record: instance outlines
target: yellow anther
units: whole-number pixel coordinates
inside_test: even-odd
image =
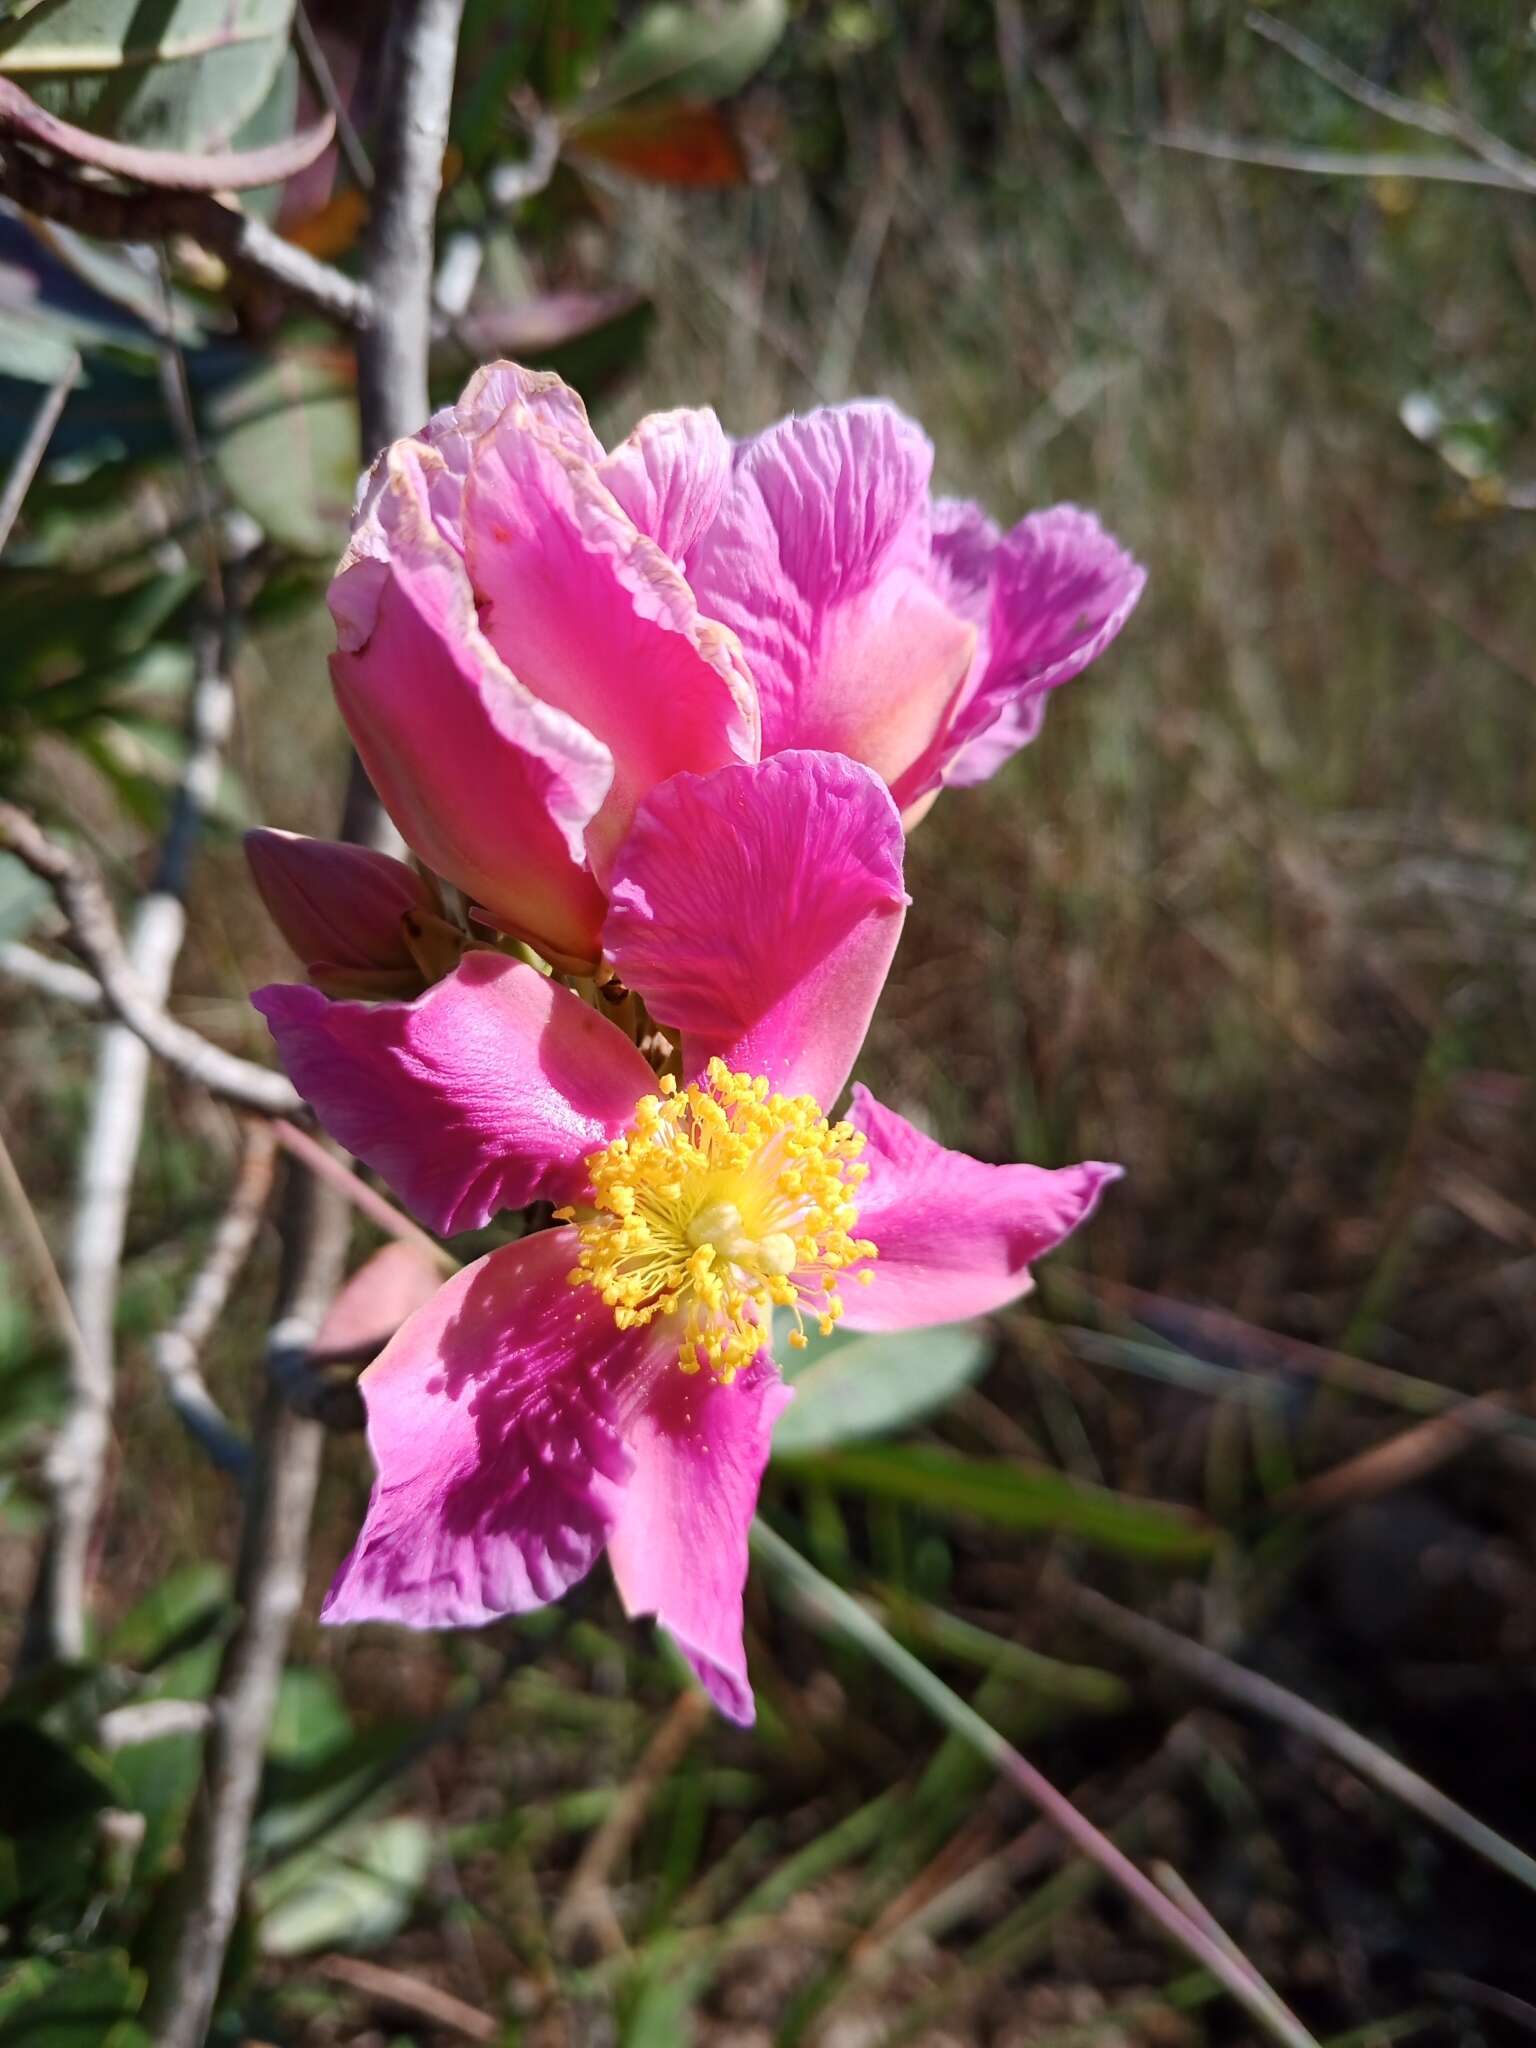
[[[875,1257],[873,1245],[850,1235],[858,1218],[851,1196],[867,1171],[852,1163],[864,1140],[847,1123],[829,1124],[812,1098],[778,1094],[765,1077],[737,1073],[714,1059],[705,1079],[682,1088],[668,1075],[636,1105],[633,1128],[587,1160],[591,1196],[561,1214],[574,1223],[582,1250],[571,1283],[591,1286],[613,1311],[619,1329],[639,1328],[664,1315],[676,1325],[678,1365],[689,1374],[705,1367],[727,1385],[769,1341],[774,1307],[793,1313],[792,1348],[805,1348],[805,1318],[827,1335],[843,1313],[837,1278],[844,1269]]]

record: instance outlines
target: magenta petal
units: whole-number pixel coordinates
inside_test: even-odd
[[[928,487],[933,449],[919,428],[887,404],[859,403],[781,422],[742,448],[720,513],[688,558],[688,573],[703,609],[739,635],[762,700],[764,754],[800,747],[841,751],[869,764],[893,784],[928,750],[945,723],[971,667],[976,628],[943,603],[930,576]]]
[[[585,1156],[608,1143],[633,1117],[636,1101],[654,1086],[653,1072],[622,1033],[567,990],[526,966],[479,952],[411,1003],[330,1002],[313,987],[273,985],[252,998],[269,1023],[286,1070],[331,1135],[383,1176],[415,1214],[443,1234],[481,1226],[495,1213],[540,1199],[564,1201],[582,1192]]]
[[[887,789],[873,772],[835,753],[788,752],[758,764],[736,764],[704,777],[680,776],[661,786],[641,805],[613,869],[604,945],[623,980],[640,992],[658,1021],[685,1034],[688,1065],[695,1072],[713,1056],[831,1106],[847,1078],[889,966],[904,916],[901,823]]]
[[[996,1309],[1026,1292],[1031,1283],[1029,1263],[1049,1252],[1092,1212],[1103,1189],[1122,1175],[1119,1166],[1092,1161],[1053,1171],[1025,1164],[993,1166],[937,1144],[856,1084],[849,1120],[867,1136],[861,1159],[870,1172],[858,1198],[858,1232],[878,1247],[870,1284],[845,1288],[847,1326],[864,1330],[897,1330],[963,1319]]]
[[[502,660],[527,688],[597,737],[614,761],[613,783],[601,811],[587,830],[586,847],[600,876],[641,795],[678,770],[702,771],[758,752],[757,701],[734,637],[703,616],[677,565],[635,525],[590,465],[530,424],[510,414],[478,443],[464,490],[466,557],[481,607],[480,624]]]
[[[389,457],[387,486],[374,509],[374,531],[387,537],[387,558],[359,557],[346,566],[329,593],[339,632],[331,671],[341,711],[369,775],[405,839],[432,869],[452,881],[501,923],[571,958],[592,957],[602,900],[585,865],[585,831],[612,783],[613,765],[605,747],[575,720],[533,696],[507,671],[482,633],[464,564],[435,526],[427,500],[436,453],[399,443]]]
[[[756,1716],[743,1645],[743,1593],[748,1561],[748,1536],[775,1421],[793,1396],[764,1355],[727,1387],[705,1372],[664,1371],[627,1433],[634,1466],[610,1540],[610,1561],[626,1611],[630,1616],[653,1615],[670,1632],[718,1709],[733,1721],[750,1726]]]
[[[655,541],[670,558],[680,562],[715,516],[731,475],[732,449],[713,410],[705,408],[654,414],[643,418],[624,441],[597,465],[598,475],[640,532]]]
[[[639,1333],[621,1338],[607,1309],[587,1290],[579,1300],[565,1278],[574,1258],[574,1232],[556,1229],[504,1247],[458,1273],[402,1327],[360,1380],[377,1477],[362,1532],[330,1591],[321,1618],[332,1623],[383,1620],[414,1628],[478,1625],[554,1601],[589,1570],[614,1524],[631,1463],[619,1427],[620,1405],[652,1367]]]
[[[994,562],[986,667],[955,722],[949,739],[962,750],[944,774],[947,782],[966,785],[985,779],[1013,752],[1036,736],[1044,716],[1046,694],[1080,674],[1115,639],[1142,593],[1146,573],[1092,515],[1068,504],[1028,516],[999,543]]]

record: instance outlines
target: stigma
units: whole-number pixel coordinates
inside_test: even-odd
[[[665,1317],[676,1333],[678,1364],[686,1374],[706,1369],[727,1384],[770,1342],[775,1308],[792,1314],[791,1347],[805,1347],[807,1320],[828,1336],[842,1315],[841,1277],[867,1280],[877,1247],[853,1234],[858,1222],[857,1194],[868,1172],[857,1160],[865,1139],[846,1122],[830,1123],[812,1097],[777,1094],[766,1077],[737,1073],[715,1058],[703,1080],[681,1089],[669,1075],[637,1103],[632,1127],[587,1160],[589,1200],[555,1213],[575,1225],[581,1249],[569,1282],[596,1290],[625,1331]]]

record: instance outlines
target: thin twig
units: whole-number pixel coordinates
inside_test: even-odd
[[[243,1158],[226,1207],[177,1316],[150,1344],[150,1357],[180,1420],[219,1468],[243,1475],[249,1468],[250,1449],[216,1404],[200,1371],[199,1355],[225,1307],[232,1286],[252,1247],[264,1214],[274,1175],[277,1142],[273,1125],[253,1120],[246,1128]]]
[[[109,1009],[163,1062],[239,1108],[270,1116],[303,1114],[303,1100],[283,1075],[222,1049],[170,1016],[145,984],[126,949],[113,912],[99,878],[84,859],[49,838],[29,815],[12,803],[0,799],[0,847],[12,853],[52,888],[66,922],[66,941],[91,970]]]
[[[0,552],[4,549],[30,486],[43,460],[56,426],[82,368],[82,360],[78,352],[72,352],[40,402],[22,445],[16,456],[0,499]]]
[[[1536,1891],[1536,1859],[1506,1840],[1404,1764],[1351,1727],[1269,1679],[1238,1664],[1218,1652],[1124,1608],[1087,1586],[1073,1585],[1069,1594],[1072,1605],[1091,1621],[1154,1660],[1169,1665],[1197,1683],[1329,1750],[1357,1773],[1526,1887]]]
[[[1318,2048],[1313,2038],[1250,1964],[1235,1966],[1227,1949],[1191,1919],[1064,1795],[928,1667],[901,1646],[856,1599],[822,1575],[760,1519],[752,1527],[752,1546],[795,1591],[813,1625],[848,1637],[884,1666],[919,1702],[972,1747],[1031,1802],[1069,1844],[1102,1873],[1179,1947],[1210,1972],[1270,2035],[1287,2048]]]
[[[367,1184],[319,1140],[284,1119],[276,1119],[273,1132],[279,1144],[314,1173],[334,1186],[353,1206],[391,1236],[416,1246],[450,1275],[458,1269],[459,1261],[379,1192]]]
[[[81,1349],[83,1340],[73,1307],[24,1184],[5,1139],[0,1132],[0,1182],[18,1234],[33,1270],[34,1279],[67,1350]]]
[[[1456,156],[1415,153],[1373,152],[1315,148],[1180,130],[1153,131],[1142,138],[1154,147],[1238,164],[1317,175],[1399,179],[1411,181],[1464,185],[1516,192],[1530,196],[1535,189],[1527,176],[1516,177],[1487,164]]]
[[[351,1988],[372,2002],[399,2010],[436,2028],[445,2028],[475,2042],[491,2043],[503,2038],[503,2027],[495,2019],[438,1986],[363,1958],[335,1954],[321,1957],[314,1966],[318,1975]]]
[[[1292,26],[1255,7],[1246,16],[1249,27],[1358,104],[1397,123],[1457,142],[1495,170],[1502,171],[1527,191],[1536,191],[1536,163],[1459,109],[1415,101],[1380,86],[1342,62]]]
[[[202,1734],[209,1726],[210,1714],[207,1702],[195,1699],[169,1698],[153,1698],[126,1704],[103,1715],[95,1730],[96,1743],[108,1753],[175,1735]]]
[[[370,321],[374,303],[365,286],[285,240],[259,220],[210,194],[127,190],[101,184],[46,162],[12,143],[0,151],[0,190],[23,210],[107,241],[152,242],[179,234],[221,258],[232,272],[265,284],[313,308],[341,326],[360,330]]]
[[[351,177],[361,191],[371,192],[374,182],[373,168],[305,6],[301,0],[295,9],[293,21],[294,38],[301,64],[317,97],[334,118],[339,149]]]
[[[669,1714],[659,1725],[610,1810],[581,1853],[555,1914],[552,1929],[556,1941],[567,1940],[585,1924],[611,1923],[617,1932],[610,1907],[605,1914],[605,1890],[617,1865],[629,1849],[661,1785],[679,1763],[711,1715],[709,1701],[702,1691],[691,1687],[680,1694]]]

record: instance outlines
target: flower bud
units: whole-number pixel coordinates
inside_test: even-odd
[[[428,881],[405,863],[370,849],[261,827],[246,834],[245,848],[254,882],[271,917],[317,987],[335,997],[407,997],[420,992],[427,980],[410,943],[405,920],[437,919],[440,906]]]

